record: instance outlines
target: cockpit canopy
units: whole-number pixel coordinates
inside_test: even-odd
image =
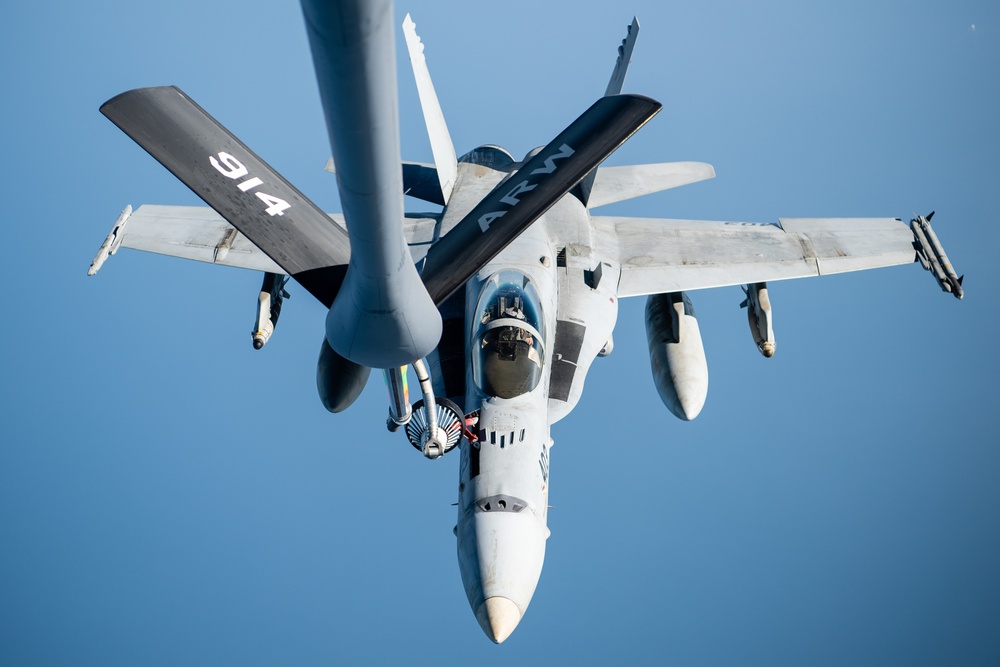
[[[532,284],[524,274],[513,270],[506,270],[493,275],[484,286],[477,305],[478,327],[474,341],[472,355],[474,378],[479,389],[488,395],[503,398],[512,398],[532,391],[541,379],[544,356],[543,330],[544,326],[540,302]]]

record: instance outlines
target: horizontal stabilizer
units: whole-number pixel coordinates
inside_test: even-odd
[[[593,208],[630,199],[716,177],[712,165],[699,162],[674,162],[665,163],[640,165],[604,167],[597,171],[588,202],[588,207]]]
[[[440,205],[445,205],[436,166],[431,164],[403,161],[402,166],[403,194],[424,201]],[[332,156],[325,165],[324,170],[330,173],[336,173],[336,167]]]
[[[438,171],[434,165],[412,162],[402,162],[403,190],[405,195],[431,203],[442,205],[446,204],[439,182]]]
[[[343,278],[351,254],[347,233],[331,221],[328,216],[179,89],[175,87],[156,87],[132,90],[112,98],[101,107],[101,112],[169,170],[277,264],[283,272],[293,276],[328,308],[332,304]]]
[[[635,95],[620,95],[601,98],[552,141],[539,151],[492,191],[446,235],[428,251],[422,277],[434,302],[440,304],[498,254],[521,233],[660,110],[661,104],[649,98]]]

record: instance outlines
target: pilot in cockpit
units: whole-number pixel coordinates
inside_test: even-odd
[[[476,352],[473,356],[473,370],[476,384],[485,394],[501,398],[512,398],[533,390],[540,382],[543,363],[543,350],[538,329],[541,325],[537,298],[524,276],[511,276],[504,280],[491,280],[485,288],[480,300],[481,326],[477,335],[478,344],[474,343]]]

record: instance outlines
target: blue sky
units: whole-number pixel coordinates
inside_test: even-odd
[[[295,2],[7,3],[0,11],[2,166],[8,275],[0,354],[0,662],[13,665],[458,663],[520,664],[996,664],[1000,659],[1000,442],[992,421],[1000,356],[995,339],[1000,308],[995,201],[999,152],[1000,6],[990,2],[827,2],[577,3],[570,14],[558,3],[397,2],[397,23],[412,12],[457,149],[499,143],[518,155],[547,142],[602,93],[627,23],[637,14],[643,27],[625,88],[663,101],[665,110],[610,159],[610,165],[694,159],[714,163],[719,178],[601,210],[628,215],[764,221],[800,216],[908,216],[936,209],[935,228],[966,281],[967,298],[959,304],[915,266],[770,285],[779,351],[770,361],[755,352],[737,287],[694,294],[711,373],[709,399],[697,422],[681,424],[660,404],[648,368],[641,299],[622,301],[612,356],[594,363],[580,407],[553,429],[550,529],[545,569],[528,613],[508,643],[495,647],[482,635],[462,591],[453,542],[458,457],[430,463],[384,429],[385,391],[373,380],[351,411],[334,416],[321,409],[313,383],[324,311],[297,287],[269,346],[256,353],[249,342],[259,275],[127,251],[114,256],[95,279],[85,276],[90,260],[125,203],[198,204],[197,198],[98,113],[101,102],[134,86],[177,84],[321,206],[339,211],[333,176],[323,172],[328,145],[300,13]],[[403,158],[431,161],[409,68],[399,60]]]

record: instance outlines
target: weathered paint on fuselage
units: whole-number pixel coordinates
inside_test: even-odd
[[[495,641],[502,641],[527,609],[540,576],[548,534],[547,519],[551,438],[550,425],[570,412],[579,399],[588,367],[611,336],[617,314],[616,288],[619,268],[594,256],[593,228],[587,210],[576,197],[569,193],[470,280],[465,289],[465,342],[467,353],[464,406],[466,414],[478,412],[477,440],[462,442],[457,529],[459,565],[469,602],[485,632]],[[509,399],[489,396],[476,385],[472,364],[480,315],[477,310],[483,286],[498,272],[514,270],[524,275],[533,286],[541,306],[543,349],[542,378],[532,390]],[[459,163],[458,181],[442,220],[443,234],[517,166],[496,148],[488,148],[472,152]],[[496,620],[491,621],[485,601],[491,598],[504,598],[517,606],[517,617],[509,627],[498,628]]]

